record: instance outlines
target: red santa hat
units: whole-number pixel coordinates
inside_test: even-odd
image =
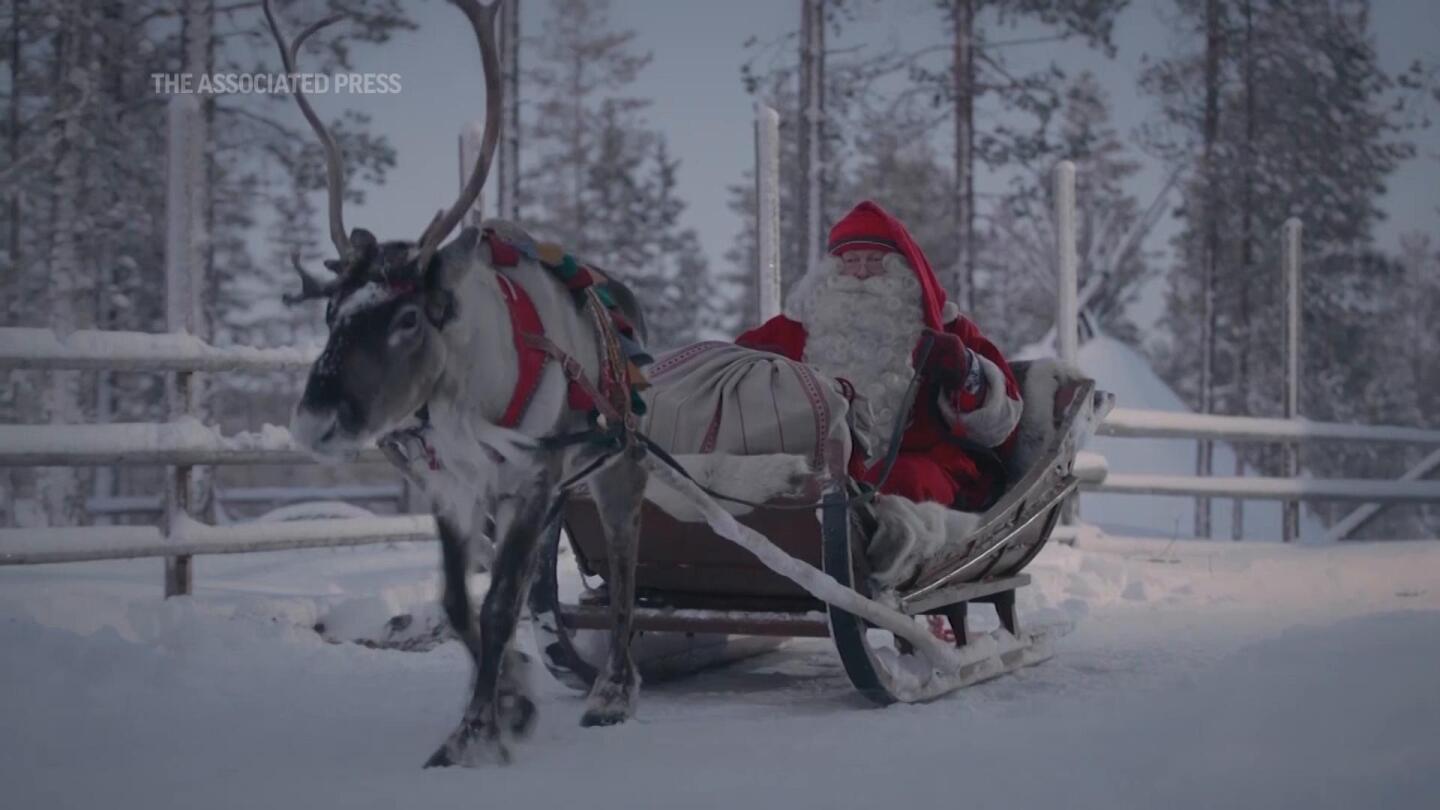
[[[926,326],[938,330],[959,315],[959,307],[948,301],[945,293],[923,252],[913,239],[903,224],[874,201],[866,200],[858,204],[831,228],[827,250],[833,255],[839,256],[852,250],[883,250],[897,252],[904,256],[917,278],[922,294],[922,311]]]

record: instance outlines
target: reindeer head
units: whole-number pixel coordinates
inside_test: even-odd
[[[313,366],[292,420],[291,433],[299,445],[322,456],[346,456],[373,438],[396,428],[425,404],[441,376],[446,358],[440,332],[456,314],[455,299],[446,274],[447,252],[438,248],[464,217],[482,190],[498,140],[501,98],[495,31],[498,1],[482,7],[476,0],[450,0],[471,21],[481,53],[486,92],[486,119],[480,155],[457,201],[447,210],[441,210],[417,241],[378,241],[371,232],[357,228],[347,234],[342,215],[344,173],[339,146],[297,86],[293,97],[325,148],[330,236],[339,257],[324,262],[331,276],[321,279],[294,261],[302,283],[301,293],[285,300],[325,299],[329,336],[324,350]],[[298,52],[305,39],[340,18],[334,16],[310,25],[288,44],[282,34],[269,0],[263,0],[263,11],[288,73],[294,74]],[[465,254],[472,245],[458,245]]]

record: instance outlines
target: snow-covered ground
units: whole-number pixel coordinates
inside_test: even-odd
[[[469,663],[455,642],[421,654],[328,643],[311,629],[319,621],[338,636],[374,635],[390,616],[428,603],[435,590],[436,549],[426,543],[201,559],[196,597],[161,601],[158,560],[0,570],[0,806],[17,808],[552,807],[1295,807],[1433,807],[1440,790],[1440,546],[1435,541],[1327,547],[1125,541],[1084,537],[1081,549],[1052,546],[1031,566],[1037,584],[1021,595],[1025,616],[1067,614],[1077,625],[1049,662],[926,705],[874,709],[852,691],[825,641],[803,641],[729,668],[645,688],[636,720],[611,729],[579,729],[580,698],[541,674],[541,726],[508,767],[423,772],[418,766],[458,719]]]

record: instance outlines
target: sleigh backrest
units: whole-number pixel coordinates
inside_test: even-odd
[[[1059,518],[1063,502],[1077,488],[1072,470],[1077,453],[1109,406],[1109,395],[1096,390],[1094,381],[1053,358],[1012,364],[1025,404],[1015,449],[1009,460],[1010,483],[1004,495],[982,516],[980,526],[960,543],[956,543],[925,565],[915,583],[901,594],[902,604],[910,612],[927,610],[929,597],[947,586],[1018,574],[1044,546]]]

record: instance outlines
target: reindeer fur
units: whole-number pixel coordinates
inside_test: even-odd
[[[323,388],[321,376],[342,374],[351,365],[341,353],[361,339],[345,339],[343,319],[337,321],[325,354],[318,360],[296,415],[295,435],[318,452],[345,454],[371,439],[405,428],[420,405],[428,407],[429,423],[426,439],[440,463],[440,471],[405,469],[433,501],[441,541],[445,612],[474,662],[473,688],[460,724],[426,764],[432,766],[508,760],[507,740],[528,733],[537,714],[523,672],[529,662],[512,647],[515,628],[540,556],[541,543],[560,511],[560,484],[601,457],[605,451],[588,444],[553,450],[539,440],[588,428],[586,415],[567,407],[568,383],[558,363],[547,363],[538,389],[514,430],[496,424],[519,378],[509,313],[497,277],[501,271],[530,295],[550,340],[580,363],[592,381],[600,374],[601,347],[589,314],[576,306],[570,293],[544,269],[526,258],[516,267],[498,271],[477,231],[469,228],[439,252],[420,297],[447,302],[448,318],[428,326],[427,343],[414,367],[434,370],[410,381],[408,391],[348,393],[389,409],[384,413],[368,413],[364,431],[336,438],[324,429],[336,421],[309,393]],[[647,478],[635,446],[621,450],[587,478],[586,485],[598,508],[610,548],[613,639],[609,657],[588,698],[581,724],[605,726],[630,717],[640,680],[630,654],[640,507]],[[488,562],[492,581],[476,612],[466,581],[472,570]],[[628,291],[611,281],[627,317],[643,331],[643,319]],[[493,561],[481,536],[484,514],[493,516]],[[380,299],[366,306],[394,306]],[[357,319],[363,312],[343,313]]]
[[[538,561],[547,520],[558,517],[559,483],[595,460],[598,451],[586,446],[564,450],[543,450],[536,439],[586,429],[586,416],[567,408],[567,381],[558,364],[548,364],[536,395],[513,432],[496,426],[519,376],[509,316],[486,246],[464,238],[442,257],[442,285],[453,292],[460,317],[441,332],[446,357],[445,370],[428,401],[434,445],[442,467],[455,469],[461,478],[483,483],[479,499],[494,506],[496,547],[490,586],[479,611],[479,645],[466,644],[475,663],[474,693],[459,728],[429,762],[433,765],[470,761],[478,753],[507,758],[503,736],[528,732],[536,712],[520,678],[510,674],[520,659],[512,647],[515,626]],[[640,681],[630,655],[639,515],[646,477],[633,451],[624,450],[588,479],[587,485],[597,505],[610,549],[613,641],[607,664],[593,686],[581,724],[610,725],[629,718]],[[601,350],[593,325],[568,292],[539,266],[526,259],[507,276],[531,296],[550,340],[581,363],[590,379],[599,379]],[[464,577],[473,564],[464,552],[476,544],[449,515],[467,515],[476,505],[451,487],[440,492],[435,506],[442,515],[447,614],[463,639],[476,630]]]
[[[330,336],[312,370],[291,424],[295,441],[322,456],[343,458],[373,440],[406,428],[423,407],[429,415],[428,441],[447,473],[440,476],[418,475],[434,502],[442,549],[445,611],[474,662],[473,691],[460,725],[428,762],[429,766],[509,758],[503,737],[523,734],[532,726],[536,712],[521,676],[525,661],[512,648],[515,626],[535,568],[547,523],[558,516],[559,484],[604,454],[594,445],[551,450],[539,439],[586,428],[586,417],[567,408],[563,370],[551,362],[520,423],[512,430],[497,425],[519,377],[510,320],[490,253],[474,228],[465,230],[441,250],[436,249],[466,217],[482,191],[499,138],[503,93],[496,32],[498,1],[483,5],[476,0],[450,0],[473,27],[481,58],[487,108],[480,152],[456,201],[436,217],[416,241],[379,242],[369,230],[346,231],[342,213],[345,178],[340,146],[297,86],[294,99],[325,151],[330,235],[338,256],[325,263],[335,276],[322,282],[292,260],[302,279],[302,293],[288,300],[327,299]],[[613,643],[610,658],[592,690],[583,720],[587,725],[620,722],[630,715],[638,679],[629,652],[639,511],[646,478],[638,447],[623,447],[589,482],[610,545]],[[509,277],[530,294],[549,338],[596,380],[602,352],[588,315],[576,308],[568,290],[528,258]],[[466,583],[477,557],[477,516],[493,515],[495,546],[490,588],[476,617]],[[284,35],[270,0],[261,9],[287,72],[293,74],[305,39],[343,17],[338,14],[308,25],[293,40]],[[612,293],[643,338],[643,321],[630,291],[611,281]],[[390,451],[405,445],[404,439],[382,439]],[[495,222],[496,230],[516,232],[511,226]]]

